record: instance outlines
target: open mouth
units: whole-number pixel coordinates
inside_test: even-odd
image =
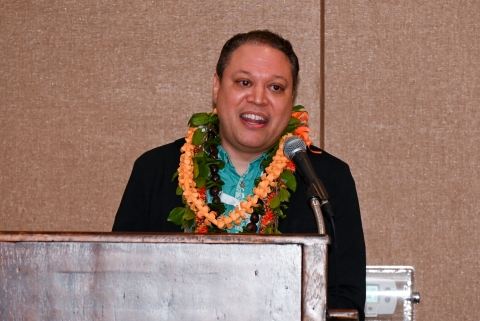
[[[260,124],[265,124],[269,121],[261,116],[253,114],[243,114],[239,116],[241,117],[240,118],[249,124],[255,125]]]

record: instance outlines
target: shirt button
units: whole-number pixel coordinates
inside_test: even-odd
[[[243,180],[240,184],[240,187],[243,188],[245,187],[245,184]]]

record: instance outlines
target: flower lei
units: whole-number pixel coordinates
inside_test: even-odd
[[[234,224],[239,225],[250,215],[250,223],[244,228],[243,233],[254,233],[258,230],[256,223],[260,220],[260,234],[280,233],[278,229],[278,218],[284,218],[283,210],[287,208],[290,192],[296,190],[296,182],[294,174],[295,166],[283,153],[283,145],[285,140],[292,135],[296,135],[302,138],[309,148],[311,144],[309,136],[308,119],[308,114],[301,105],[294,107],[290,121],[284,133],[272,147],[266,151],[267,156],[261,165],[265,172],[255,182],[256,186],[251,194],[231,211],[225,214],[226,208],[218,196],[224,183],[217,173],[225,166],[224,162],[218,158],[216,146],[220,145],[219,128],[219,121],[215,110],[211,113],[199,113],[192,116],[189,121],[189,128],[185,136],[186,143],[182,146],[179,167],[172,180],[178,176],[178,185],[176,194],[181,195],[185,206],[174,208],[167,219],[188,231],[194,226],[194,233],[206,233],[225,232],[225,229],[231,229]],[[207,204],[207,188],[213,198],[212,203]]]

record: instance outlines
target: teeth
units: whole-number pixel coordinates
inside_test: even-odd
[[[254,114],[243,114],[242,116],[243,118],[247,118],[253,120],[257,120],[263,121],[267,120],[262,117]]]

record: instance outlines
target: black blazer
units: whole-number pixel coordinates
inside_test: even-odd
[[[307,152],[318,177],[323,182],[334,211],[336,236],[332,241],[336,243],[336,267],[332,259],[328,260],[328,295],[327,300],[329,308],[357,309],[363,321],[366,290],[365,285],[366,267],[365,247],[359,205],[354,181],[347,164],[324,151],[321,155]],[[180,197],[176,195],[177,180],[172,181],[172,177],[178,168],[181,147],[185,143],[183,138],[172,143],[156,148],[145,153],[136,160],[113,225],[113,231],[144,232],[182,232],[181,228],[166,220],[172,208],[184,206]],[[307,199],[305,183],[296,172],[297,190],[292,195],[285,213],[288,217],[279,220],[279,230],[283,233],[318,233],[315,217]],[[332,227],[325,219],[327,235],[332,236]],[[339,292],[335,303],[335,273]]]

